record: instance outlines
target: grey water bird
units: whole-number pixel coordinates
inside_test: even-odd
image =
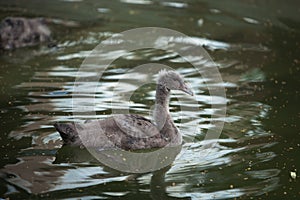
[[[22,17],[7,17],[0,22],[0,49],[9,50],[15,49],[20,47],[33,46],[45,42],[51,42],[51,32],[49,28],[46,23],[46,20],[42,18],[34,18],[30,19]]]
[[[60,134],[63,140],[64,144],[75,145],[82,145],[90,147],[94,147],[107,148],[116,147],[127,150],[133,150],[157,148],[179,145],[182,143],[182,137],[172,119],[169,112],[169,99],[171,90],[180,90],[190,95],[194,95],[192,91],[184,81],[184,78],[174,71],[169,71],[163,70],[159,72],[157,83],[156,92],[155,107],[153,115],[153,121],[148,120],[142,116],[134,114],[122,114],[113,116],[103,120],[94,120],[84,123],[57,123],[54,125],[56,129]]]

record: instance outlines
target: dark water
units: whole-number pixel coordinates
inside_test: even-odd
[[[38,46],[1,53],[0,62],[1,102],[0,106],[1,130],[1,162],[0,197],[12,199],[160,199],[300,199],[299,171],[299,155],[300,141],[299,118],[300,22],[300,5],[298,1],[201,1],[169,2],[133,0],[114,1],[18,1],[0,1],[1,17],[10,16],[44,17],[57,20],[51,26],[56,47]],[[216,120],[226,123],[219,139],[211,141],[204,140],[206,132],[211,129],[212,114],[216,112],[212,106],[219,103],[210,100],[205,78],[200,76],[191,65],[170,52],[147,49],[132,53],[128,56],[117,59],[104,73],[101,80],[102,87],[95,93],[96,104],[95,111],[99,118],[105,118],[118,106],[122,108],[121,102],[112,102],[113,95],[111,90],[127,71],[139,65],[154,62],[167,65],[181,73],[193,88],[199,109],[196,113],[181,113],[179,98],[186,96],[181,93],[172,96],[170,107],[173,119],[182,132],[185,143],[180,154],[170,167],[153,173],[134,175],[120,172],[101,165],[86,150],[62,146],[60,137],[53,127],[54,122],[83,121],[87,116],[73,115],[72,98],[73,86],[81,63],[91,50],[102,41],[122,31],[145,26],[154,26],[172,29],[193,37],[206,49],[217,65],[224,83],[216,83],[216,87],[226,87],[227,116]],[[136,90],[130,101],[130,112],[148,116],[154,99],[153,85],[149,84]],[[92,67],[78,75],[86,77],[100,69]],[[200,148],[211,142],[216,142],[212,148],[206,149]],[[107,56],[118,57],[118,52],[110,52]],[[196,131],[189,131],[192,124],[197,124]],[[183,106],[195,106],[188,101]],[[185,121],[181,117],[191,117]]]

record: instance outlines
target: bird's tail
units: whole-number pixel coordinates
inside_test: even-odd
[[[73,144],[78,144],[80,140],[79,136],[74,123],[55,123],[54,126],[58,132],[59,132],[61,137],[63,140],[64,144],[70,144],[75,145]]]

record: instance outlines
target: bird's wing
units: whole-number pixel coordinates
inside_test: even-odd
[[[121,130],[128,135],[138,138],[148,138],[156,135],[160,133],[156,126],[149,120],[139,115],[133,114],[124,114],[122,115],[117,115],[113,116],[113,118],[119,129]]]

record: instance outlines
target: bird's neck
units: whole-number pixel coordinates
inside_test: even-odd
[[[170,91],[169,91],[162,85],[158,84],[156,90],[156,99],[154,113],[154,120],[159,130],[163,130],[161,129],[168,124],[167,122],[171,120],[172,121],[169,111],[169,103]]]
[[[156,104],[158,104],[162,106],[168,110],[169,103],[170,91],[167,90],[163,85],[159,84],[158,83],[156,90]]]
[[[177,145],[182,143],[182,138],[173,121],[171,116],[169,112],[169,105],[170,91],[166,89],[163,85],[158,84],[157,86],[156,93],[156,100],[154,112],[154,121],[159,131],[163,138],[171,144],[175,144]]]

